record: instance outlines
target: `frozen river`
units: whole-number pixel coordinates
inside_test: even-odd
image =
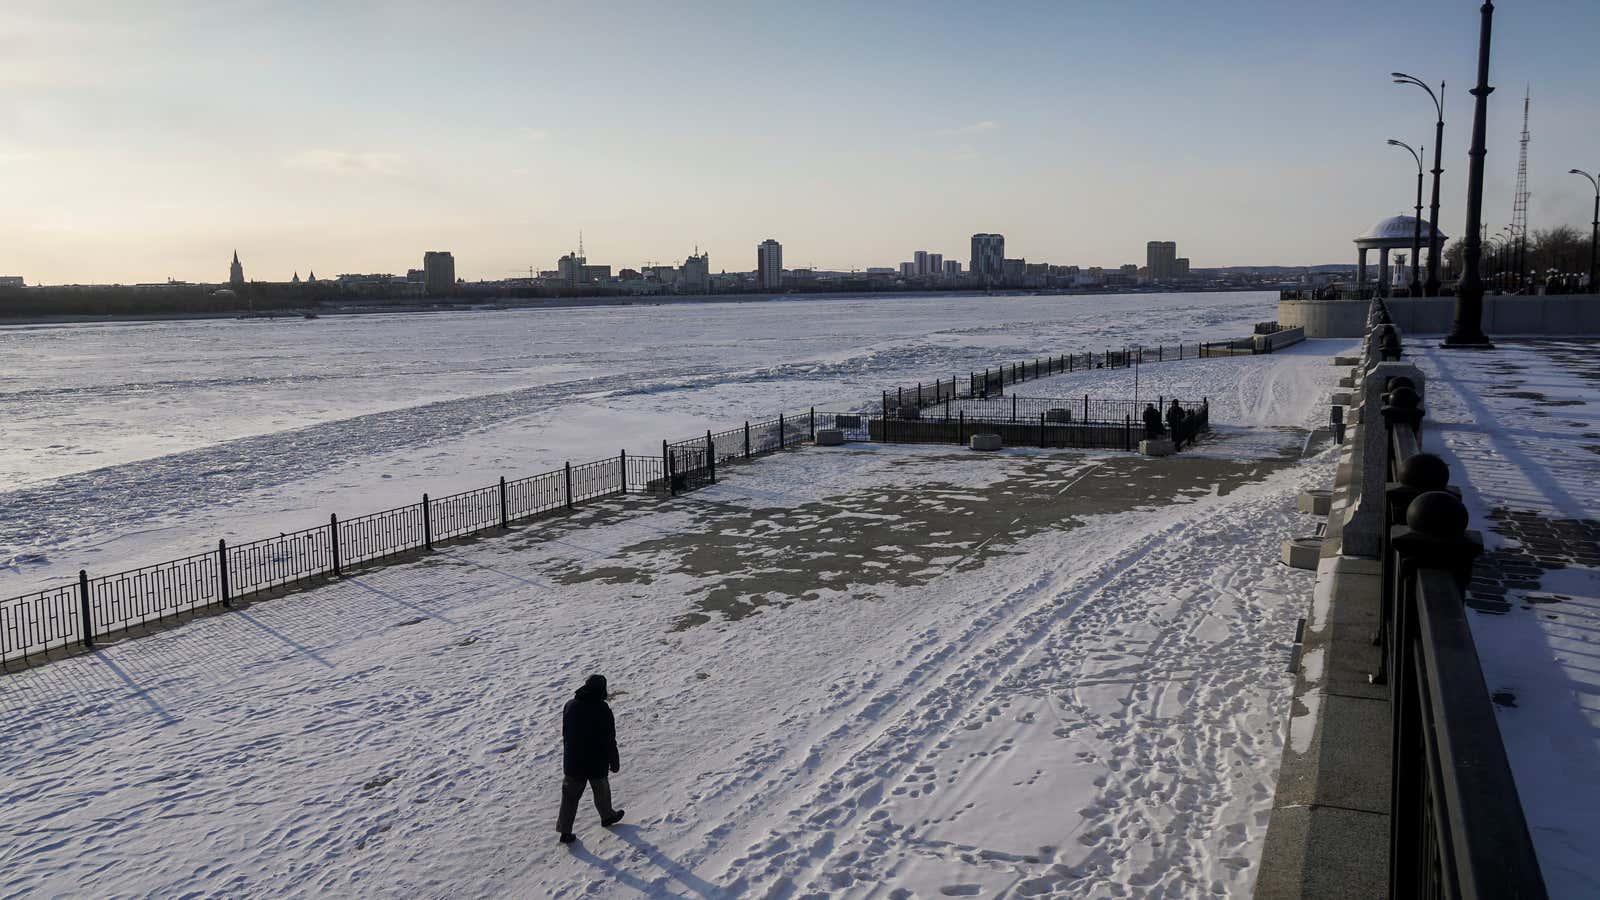
[[[249,538],[320,522],[332,511],[355,514],[519,475],[630,450],[786,410],[862,404],[884,387],[941,378],[1035,355],[1236,336],[1273,315],[1274,295],[1262,293],[838,299],[337,317],[319,319],[88,324],[0,327],[0,597],[71,576],[82,566],[97,574],[203,550],[220,537]]]

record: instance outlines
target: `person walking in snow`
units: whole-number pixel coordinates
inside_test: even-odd
[[[1161,413],[1153,403],[1148,403],[1143,413],[1143,418],[1146,439],[1158,439],[1162,433],[1162,418]]]
[[[611,827],[623,818],[625,810],[613,808],[608,773],[620,772],[620,761],[616,740],[614,716],[607,702],[607,683],[604,676],[596,674],[590,676],[563,709],[563,778],[557,827],[562,844],[576,840],[572,830],[578,807],[586,785],[590,790],[603,827]]]
[[[1169,406],[1166,415],[1166,423],[1168,429],[1172,434],[1175,441],[1178,437],[1177,428],[1182,416],[1183,412],[1178,400],[1174,399]]]

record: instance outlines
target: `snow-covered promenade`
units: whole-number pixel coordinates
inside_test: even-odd
[[[726,469],[717,486],[666,502],[598,505],[576,513],[586,527],[537,525],[110,646],[0,679],[0,823],[8,888],[20,893],[485,896],[1088,895],[1248,894],[1273,794],[1295,621],[1304,611],[1311,576],[1276,563],[1280,538],[1304,529],[1294,495],[1331,477],[1332,455],[1306,435],[1324,417],[1342,341],[1264,357],[1195,361],[1145,369],[1140,392],[1211,396],[1218,433],[1194,452],[1162,461],[1112,453],[1010,451],[997,456],[889,446],[808,449]],[[584,808],[572,849],[554,842],[560,703],[591,670],[611,678],[622,744],[622,773],[612,779],[626,824],[603,832]],[[1094,376],[1114,395],[1132,373]]]
[[[1540,866],[1552,897],[1600,897],[1600,862],[1593,853],[1600,825],[1600,537],[1600,340],[1497,340],[1493,353],[1449,352],[1413,341],[1415,361],[1428,378],[1425,448],[1445,458],[1486,546],[1468,592],[1469,620]]]

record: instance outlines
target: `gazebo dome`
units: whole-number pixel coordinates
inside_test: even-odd
[[[1418,221],[1415,216],[1397,215],[1380,221],[1372,226],[1367,232],[1355,239],[1356,244],[1370,247],[1409,247],[1415,235]],[[1430,229],[1427,221],[1421,221],[1421,235],[1424,246],[1430,242]],[[1440,232],[1439,238],[1442,245],[1449,237]]]

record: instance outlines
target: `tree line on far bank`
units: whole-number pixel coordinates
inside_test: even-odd
[[[1519,265],[1515,259],[1508,259],[1507,271],[1523,270],[1533,277],[1535,284],[1542,283],[1545,277],[1552,272],[1559,276],[1588,273],[1590,261],[1590,235],[1568,225],[1560,225],[1546,229],[1533,229],[1527,242],[1525,268]],[[1458,238],[1446,248],[1443,259],[1450,272],[1458,274],[1463,270],[1464,242]],[[1482,269],[1485,276],[1501,272],[1500,259],[1494,250],[1499,241],[1484,244]]]

